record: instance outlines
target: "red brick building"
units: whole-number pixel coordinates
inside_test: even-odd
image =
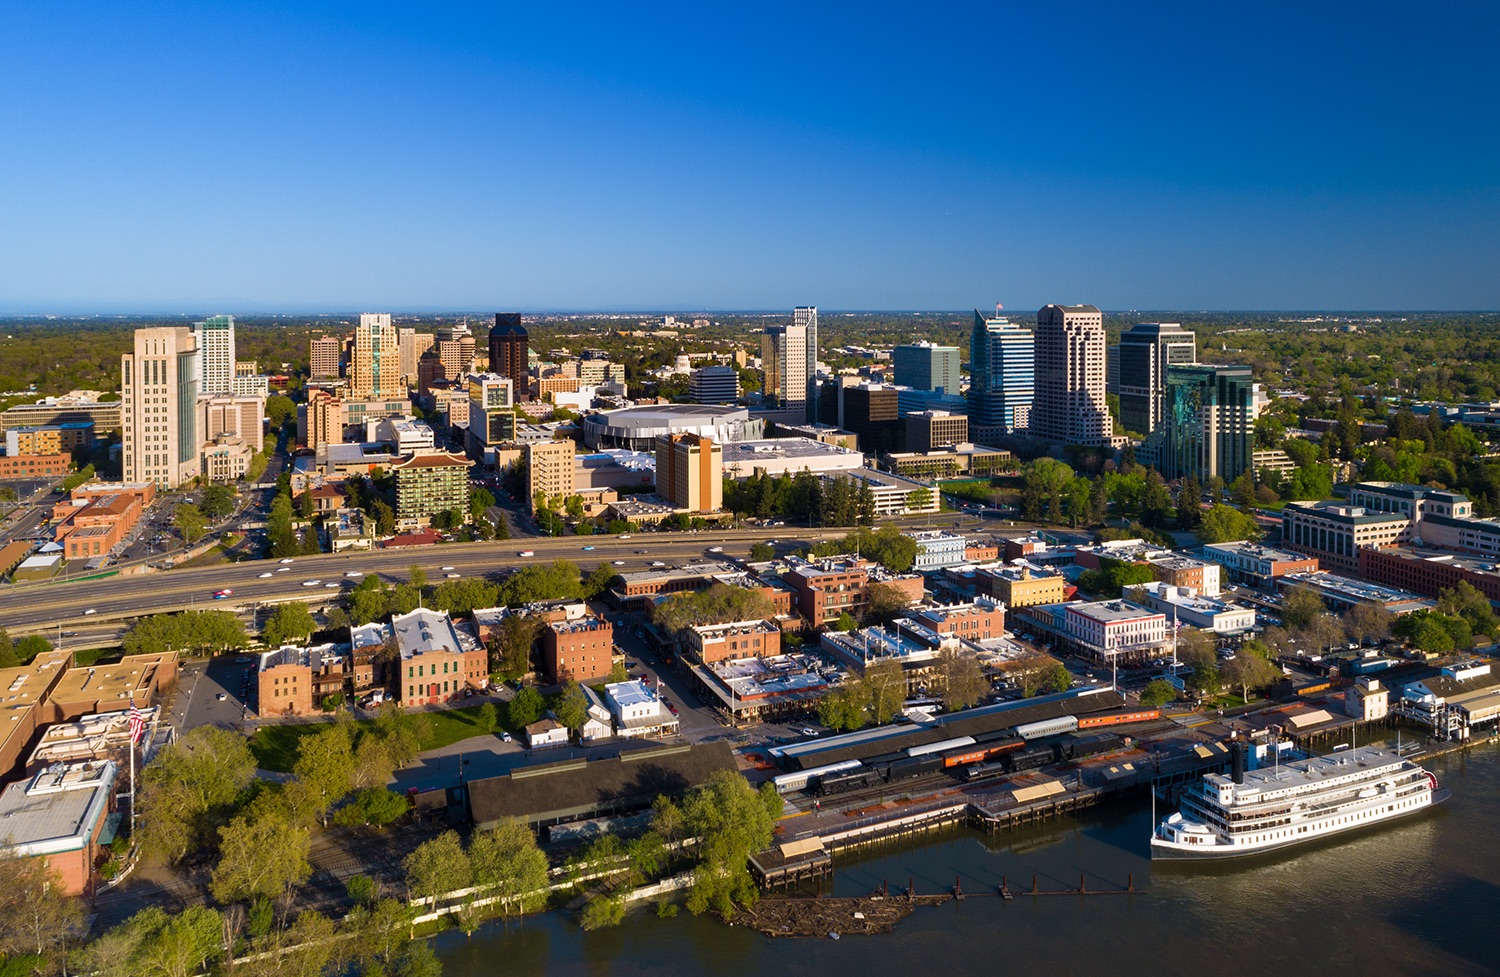
[[[973,602],[948,606],[922,609],[910,615],[913,620],[941,635],[954,635],[963,639],[978,641],[1002,636],[1004,632],[1005,608],[1000,602],[983,598],[978,598]]]
[[[820,627],[847,612],[858,619],[868,602],[870,587],[874,582],[892,586],[914,601],[921,599],[924,593],[923,578],[918,575],[901,576],[888,574],[876,564],[850,557],[833,557],[814,561],[797,560],[781,577],[793,589],[798,613],[813,627]]]
[[[53,454],[49,455],[0,455],[0,479],[11,479],[53,477],[60,477],[68,474],[71,464],[71,456],[67,454]]]
[[[391,625],[401,658],[394,681],[398,700],[405,707],[440,704],[461,699],[466,689],[483,690],[489,686],[488,654],[476,637],[458,629],[446,613],[420,608],[405,615],[393,616]]]
[[[613,668],[613,628],[609,621],[594,616],[581,619],[557,621],[548,621],[542,632],[542,643],[544,670],[553,680],[559,683],[574,680],[585,683],[608,678]]]
[[[694,656],[704,665],[721,661],[748,658],[763,658],[774,657],[781,654],[781,630],[777,625],[766,621],[741,621],[690,628],[687,637],[688,646]]]

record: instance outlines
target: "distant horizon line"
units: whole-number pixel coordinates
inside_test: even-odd
[[[415,317],[464,316],[487,319],[505,311],[530,316],[693,316],[716,315],[755,316],[791,315],[792,306],[760,308],[716,308],[666,307],[566,308],[514,307],[484,311],[460,308],[380,309],[373,313]],[[1094,305],[1105,315],[1149,314],[1176,315],[1236,314],[1279,315],[1356,316],[1435,315],[1439,314],[1500,315],[1500,309],[1418,308],[1405,309],[1313,308],[1137,308],[1109,309],[1093,303],[1077,303]],[[226,312],[221,306],[218,312],[167,311],[163,309],[42,311],[0,311],[0,320],[51,318],[120,318],[133,317],[192,318],[224,314],[245,317],[345,317],[372,314],[369,308],[357,311],[327,307],[297,310],[271,309]],[[818,307],[819,316],[895,315],[966,315],[975,311],[988,314],[988,309],[973,307],[950,309],[873,308],[859,309]],[[995,311],[1000,314],[1030,314],[1036,311],[1024,305]]]

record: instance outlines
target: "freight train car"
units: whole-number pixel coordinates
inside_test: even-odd
[[[1004,761],[1008,772],[1016,772],[1034,769],[1056,762],[1057,747],[1055,743],[1029,745],[1025,748],[1006,755]]]
[[[1068,737],[1059,744],[1059,760],[1080,760],[1095,755],[1114,751],[1124,747],[1124,738],[1116,734],[1105,733],[1085,736],[1075,734]]]
[[[1078,717],[1077,726],[1080,729],[1133,723],[1154,721],[1161,718],[1161,709],[1150,709],[1148,710],[1120,711]]]
[[[817,796],[827,796],[860,789],[881,782],[882,778],[880,771],[866,767],[839,771],[820,776],[812,791]]]
[[[898,781],[922,776],[943,769],[943,757],[936,755],[910,757],[892,762],[887,770],[887,779],[893,783]]]

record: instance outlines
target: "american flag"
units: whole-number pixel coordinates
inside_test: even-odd
[[[143,736],[145,727],[145,719],[135,703],[132,696],[129,718],[129,726],[130,738],[132,745],[137,744]]]

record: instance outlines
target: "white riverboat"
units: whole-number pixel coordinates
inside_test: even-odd
[[[1431,772],[1389,750],[1371,746],[1244,772],[1241,759],[1232,775],[1209,774],[1183,794],[1178,811],[1157,824],[1150,845],[1152,859],[1211,859],[1257,854],[1323,838],[1421,812],[1448,798]]]

